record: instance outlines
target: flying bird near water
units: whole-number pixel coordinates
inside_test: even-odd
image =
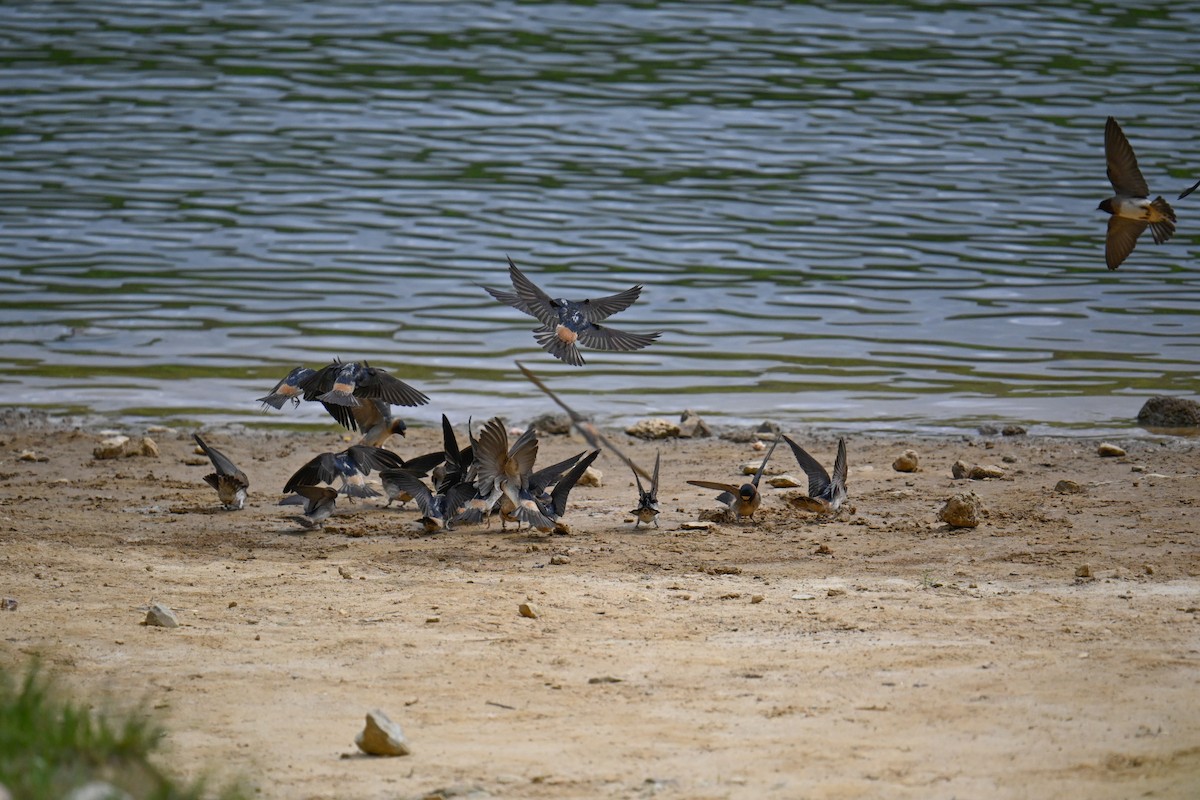
[[[217,491],[219,499],[226,509],[241,510],[244,506],[247,495],[248,479],[244,472],[237,468],[229,458],[219,451],[211,447],[197,433],[193,435],[196,442],[213,464],[215,471],[203,477],[204,481]]]
[[[835,458],[832,477],[819,462],[785,434],[783,438],[791,448],[799,464],[808,477],[808,497],[812,502],[813,510],[836,513],[848,496],[846,484],[847,472],[847,460],[845,438],[839,439],[837,454]]]
[[[624,332],[599,323],[632,305],[639,297],[643,286],[637,285],[611,296],[576,301],[551,297],[525,276],[509,257],[509,273],[513,291],[501,290],[484,287],[494,298],[536,318],[544,326],[533,331],[538,344],[555,357],[574,366],[582,366],[585,362],[576,344],[606,351],[635,351],[645,348],[661,336],[661,331],[645,334]]]
[[[298,491],[298,487],[332,483],[338,478],[341,483],[341,493],[353,498],[376,497],[380,494],[366,484],[365,477],[373,470],[404,468],[406,463],[400,456],[382,448],[354,445],[341,452],[328,452],[320,454],[298,469],[289,479],[283,490],[285,494]]]
[[[1148,186],[1141,173],[1133,150],[1116,120],[1109,116],[1105,128],[1105,149],[1108,177],[1114,190],[1114,196],[1101,201],[1097,208],[1110,214],[1106,238],[1106,263],[1109,270],[1116,270],[1133,250],[1140,235],[1149,227],[1156,244],[1162,244],[1171,238],[1175,231],[1176,213],[1161,195],[1150,202]]]

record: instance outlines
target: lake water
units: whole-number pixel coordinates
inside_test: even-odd
[[[170,420],[321,422],[320,408],[265,414],[253,402],[293,365],[366,358],[425,391],[433,403],[404,413],[414,423],[505,413],[518,422],[550,407],[512,365],[519,358],[582,410],[608,422],[693,408],[716,421],[771,419],[829,430],[941,431],[1016,421],[1036,431],[1088,435],[1129,428],[1146,395],[1200,395],[1200,194],[1174,199],[1200,176],[1200,6],[1177,4],[1013,3],[983,8],[961,3],[469,3],[61,2],[0,4],[0,404]],[[642,299],[611,322],[630,331],[664,330],[657,345],[635,354],[587,353],[584,369],[557,363],[533,343],[533,320],[492,300],[477,284],[504,286],[507,254],[553,295],[582,298],[644,284]],[[1124,125],[1150,187],[1176,206],[1179,232],[1159,247],[1147,235],[1117,273],[1104,268],[1104,120],[1110,113]]]

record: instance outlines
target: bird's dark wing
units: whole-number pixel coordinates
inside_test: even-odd
[[[411,495],[425,516],[434,517],[440,517],[433,501],[433,493],[417,474],[407,469],[397,468],[388,468],[380,471],[380,479],[397,486],[401,491]]]
[[[1184,190],[1178,197],[1178,199],[1183,199],[1192,193],[1198,188],[1200,188],[1200,181],[1198,181],[1189,188]]]
[[[597,323],[612,315],[624,310],[634,303],[639,297],[643,287],[639,284],[616,294],[595,299],[584,300],[579,304],[588,322]]]
[[[524,313],[534,316],[532,312],[528,306],[515,292],[487,287],[482,287],[495,299]]]
[[[730,493],[732,495],[737,495],[740,490],[740,486],[733,485],[727,483],[711,481],[690,480],[686,482],[691,485]]]
[[[379,399],[391,404],[412,407],[426,404],[430,401],[426,395],[382,369],[364,365],[357,378],[354,396],[361,398]]]
[[[334,359],[331,363],[309,374],[298,381],[297,386],[303,391],[303,400],[310,401],[317,399],[321,395],[331,390],[338,375],[344,365],[339,359]]]
[[[808,496],[815,499],[828,497],[830,492],[831,480],[828,472],[819,462],[800,446],[788,437],[784,436],[784,440],[788,443],[801,467],[808,477]],[[839,456],[842,460],[844,470],[844,439],[843,444],[839,446]]]
[[[360,431],[358,422],[354,412],[356,407],[335,404],[322,401],[321,404],[330,415],[340,425],[348,430],[355,431]]]
[[[1149,190],[1138,166],[1136,157],[1132,148],[1116,120],[1110,116],[1107,120],[1105,128],[1105,149],[1108,177],[1115,191],[1120,194],[1138,197],[1148,197]]]
[[[443,451],[437,451],[408,459],[404,463],[404,469],[405,469],[419,476],[423,476],[446,459]]]
[[[336,464],[335,453],[322,453],[312,459],[297,470],[289,479],[282,490],[285,494],[298,491],[300,487],[313,486],[323,483],[332,483],[339,474]]]
[[[1114,215],[1109,218],[1106,239],[1106,263],[1109,270],[1116,270],[1135,248],[1138,237],[1145,231],[1149,223],[1119,217]]]
[[[529,490],[535,495],[539,495],[549,486],[556,483],[566,471],[576,464],[586,453],[582,452],[572,457],[534,472],[530,477],[528,483]]]
[[[565,512],[566,505],[569,494],[587,469],[596,459],[600,455],[600,450],[595,450],[577,462],[563,478],[559,480],[551,494],[551,500],[550,505],[555,517],[561,517]]]
[[[608,326],[593,325],[592,327],[579,333],[579,339],[583,344],[596,349],[608,351],[634,351],[642,349],[650,345],[661,336],[663,332],[654,332],[649,334],[633,333],[624,332]]]
[[[213,464],[217,474],[235,477],[239,476],[245,481],[245,475],[235,466],[231,460],[219,451],[211,447],[197,433],[193,435],[196,442],[210,459]]]
[[[831,481],[833,492],[836,494],[839,489],[844,491],[847,484],[847,473],[848,467],[847,463],[846,444],[844,438],[840,438],[837,453],[834,464]]]
[[[661,451],[657,451],[656,454],[655,464],[651,481],[651,486],[649,494],[649,498],[656,500],[659,483],[660,465]],[[635,469],[635,476],[637,473]]]
[[[323,505],[335,505],[338,492],[333,488],[308,485],[295,486],[296,493],[306,498],[305,514],[311,515],[314,510]]]
[[[519,300],[526,306],[523,310],[535,317],[544,325],[552,327],[558,323],[558,310],[551,297],[538,287],[519,270],[513,261],[509,258],[509,271],[512,285]]]
[[[377,470],[399,468],[403,468],[407,465],[400,456],[389,450],[383,448],[366,445],[353,445],[346,451],[353,463],[363,475],[369,475],[372,469]]]
[[[775,449],[779,442],[781,437],[777,436],[765,456],[751,483],[757,488],[766,467]]]

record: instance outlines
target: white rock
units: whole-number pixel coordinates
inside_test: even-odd
[[[144,624],[148,626],[154,626],[171,628],[178,627],[179,624],[175,614],[171,609],[161,604],[156,603],[151,606],[147,613]]]
[[[411,754],[411,749],[399,725],[389,719],[383,711],[376,709],[366,715],[365,729],[356,736],[355,743],[361,751],[370,755],[389,756],[403,756]]]

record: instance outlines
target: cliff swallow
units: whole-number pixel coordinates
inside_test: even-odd
[[[637,508],[629,512],[635,516],[635,528],[639,528],[640,524],[653,522],[656,529],[660,526],[657,518],[660,512],[657,496],[659,481],[660,460],[661,452],[657,453],[649,490],[644,489],[638,470],[633,469],[639,496]]]
[[[580,366],[585,363],[577,347],[577,342],[596,349],[611,351],[633,351],[645,348],[661,336],[661,332],[646,334],[624,332],[598,323],[632,305],[639,297],[642,287],[637,285],[617,294],[592,300],[573,301],[560,298],[553,299],[529,280],[509,257],[509,273],[514,292],[485,288],[494,298],[538,319],[543,327],[534,331],[535,340],[549,353],[571,365]]]
[[[543,495],[533,497],[537,509],[543,518],[551,523],[550,525],[534,523],[533,527],[537,527],[540,532],[548,532],[556,529],[558,520],[565,515],[567,501],[570,493],[583,475],[600,454],[600,450],[595,450],[582,458],[560,479],[554,483],[554,487],[550,492],[548,498]],[[536,519],[535,515],[529,513],[529,517]],[[519,519],[520,513],[513,514]]]
[[[474,456],[473,469],[476,494],[454,521],[471,524],[487,520],[502,496],[507,498],[518,521],[534,526],[553,526],[553,522],[546,519],[537,506],[529,489],[529,482],[538,451],[536,432],[531,426],[510,447],[506,428],[501,418],[493,417],[483,427],[473,446]]]
[[[1105,151],[1107,163],[1107,174],[1115,192],[1114,196],[1100,202],[1098,209],[1111,215],[1108,223],[1106,241],[1106,265],[1111,270],[1116,270],[1133,250],[1140,235],[1149,227],[1156,244],[1162,244],[1171,238],[1175,231],[1176,214],[1167,201],[1160,196],[1150,202],[1148,186],[1141,173],[1133,150],[1115,119],[1109,116],[1105,128]]]
[[[1198,188],[1200,188],[1200,181],[1198,181],[1189,188],[1185,190],[1179,195],[1178,199],[1182,200],[1192,193]]]
[[[582,474],[582,470],[572,478],[563,474],[570,470],[574,471],[585,454],[582,452],[569,458],[534,472],[529,476],[524,492],[520,495],[527,508],[532,508],[552,522],[555,518],[553,494],[547,491],[551,486],[557,487],[568,483],[567,493]],[[521,520],[518,510],[507,494],[502,494],[499,499],[499,510],[503,530],[506,522],[516,522],[519,531]],[[586,461],[589,466],[595,459],[595,455]],[[562,502],[565,508],[565,497]]]
[[[295,487],[295,492],[305,498],[304,517],[294,517],[294,519],[306,527],[310,528],[314,527],[323,528],[325,522],[332,514],[336,506],[337,491],[328,487],[302,485]]]
[[[722,491],[717,497],[718,502],[725,503],[735,515],[736,520],[740,522],[743,517],[752,519],[752,516],[761,504],[761,494],[759,490],[759,484],[765,468],[779,441],[778,436],[766,454],[751,482],[736,486],[728,483],[690,480],[686,483],[704,488],[715,489]]]
[[[437,493],[444,493],[453,486],[470,481],[470,473],[474,458],[473,445],[460,450],[455,434],[447,416],[442,414],[444,460],[442,464],[433,470],[433,482]]]
[[[320,454],[298,469],[286,483],[283,492],[290,493],[302,486],[314,486],[322,483],[332,484],[336,478],[341,480],[341,492],[352,498],[376,497],[380,494],[366,484],[365,477],[374,469],[404,468],[404,460],[393,452],[380,448],[356,445],[335,454],[330,452]]]
[[[404,469],[388,469],[380,472],[385,485],[395,486],[399,491],[410,496],[415,501],[423,516],[419,519],[427,532],[434,532],[440,529],[452,529],[452,520],[476,490],[472,485],[463,483],[457,484],[445,492],[434,493],[421,479],[417,473]]]
[[[284,378],[277,383],[267,395],[256,400],[266,406],[270,406],[278,410],[290,399],[294,406],[298,406],[303,395],[302,383],[315,374],[315,370],[302,366],[293,368]]]
[[[428,397],[381,368],[371,367],[368,362],[342,362],[337,359],[309,376],[300,384],[305,400],[317,400],[329,405],[351,407],[359,405],[361,399],[378,399],[390,404],[405,406],[419,406],[430,402]],[[344,426],[354,430],[353,426],[339,420]]]
[[[405,437],[407,428],[403,420],[392,415],[390,404],[381,399],[367,399],[356,406],[348,407],[357,428],[363,434],[358,444],[375,447],[381,447],[395,434]],[[343,406],[334,406],[326,404],[326,409],[341,408],[348,408]]]
[[[247,496],[248,482],[247,476],[233,464],[231,460],[219,451],[209,446],[198,433],[193,434],[196,442],[213,464],[215,472],[204,476],[203,480],[217,491],[219,500],[227,510],[242,510]]]
[[[808,496],[820,511],[836,513],[848,496],[846,483],[847,477],[847,460],[845,438],[839,439],[838,447],[833,469],[832,477],[818,461],[787,436],[782,437],[791,448],[799,464],[809,478]]]
[[[443,462],[444,456],[442,450],[405,460],[403,468],[388,468],[380,470],[379,474],[384,491],[388,499],[386,506],[390,506],[393,502],[398,501],[403,505],[413,499],[411,492],[407,490],[403,484],[394,480],[396,472],[400,472],[422,478],[432,469]]]

